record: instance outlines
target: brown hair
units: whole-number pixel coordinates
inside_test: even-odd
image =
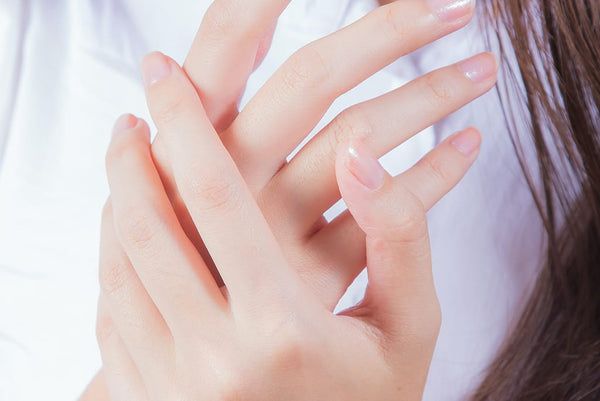
[[[514,120],[507,114],[507,123],[544,223],[547,235],[547,257],[524,312],[487,372],[487,376],[472,398],[477,401],[490,400],[499,401],[540,400],[551,401],[600,400],[600,75],[600,0],[487,0],[480,3],[489,23],[493,22],[501,50],[506,84],[522,88],[521,99],[507,99],[501,87],[499,92],[506,110],[518,101],[528,113],[529,132],[517,132]],[[522,150],[524,141],[532,141],[537,153],[537,166],[529,166]],[[517,65],[508,65],[506,56],[510,51],[516,57]]]

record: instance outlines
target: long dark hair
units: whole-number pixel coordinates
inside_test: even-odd
[[[518,65],[509,66],[503,56],[506,84],[523,88],[519,101],[527,112],[530,132],[517,132],[509,116],[507,122],[548,234],[546,260],[523,314],[487,372],[484,381],[472,397],[476,401],[490,400],[499,401],[541,400],[550,401],[600,400],[600,75],[600,0],[480,0],[487,22],[493,22],[503,55],[513,52]],[[521,145],[524,141],[533,141],[537,156],[536,166],[528,164]],[[514,108],[515,99],[502,98],[508,116],[508,103]]]

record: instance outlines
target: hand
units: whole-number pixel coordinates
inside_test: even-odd
[[[224,131],[217,129],[223,142],[236,163],[290,261],[329,307],[333,308],[347,287],[365,265],[364,234],[347,212],[327,227],[321,215],[341,197],[335,181],[334,164],[337,144],[362,138],[377,155],[381,156],[422,130],[489,90],[495,83],[496,62],[491,54],[481,54],[468,61],[432,72],[391,93],[347,109],[322,131],[288,164],[285,158],[317,124],[334,99],[397,58],[463,26],[472,17],[472,4],[462,0],[463,8],[454,8],[451,14],[434,12],[425,0],[406,0],[381,7],[349,27],[308,45],[292,56],[274,75]],[[175,184],[161,133],[181,111],[189,107],[189,98],[179,85],[148,92],[150,110],[160,132],[153,146],[153,155],[163,183],[186,233],[199,250],[205,248]],[[202,101],[210,109],[225,104],[235,104],[237,96],[215,103],[205,92],[206,81],[194,82],[192,67],[184,67]],[[238,89],[226,92],[240,94],[248,74],[231,72],[233,82],[239,82]],[[269,17],[255,21],[261,33],[274,23]],[[244,47],[245,41],[239,39],[242,54],[253,54],[247,59],[254,60],[255,46]],[[218,71],[230,71],[227,65],[210,58],[211,65]],[[205,59],[192,54],[214,46],[209,43],[193,49],[189,59]],[[207,254],[203,252],[219,285],[223,283]],[[195,76],[212,77],[205,64],[203,73]],[[221,78],[223,86],[231,85],[224,74]],[[209,113],[213,124],[224,125]],[[230,108],[226,115],[237,115],[237,110]],[[254,62],[248,62],[244,71],[249,72]],[[211,87],[218,86],[220,80],[211,80]],[[209,25],[216,17],[208,14]],[[220,8],[232,2],[223,0]],[[234,7],[235,13],[246,12]]]
[[[312,192],[308,187],[301,192],[290,187],[293,180],[297,179],[307,171],[313,170],[317,174],[324,173],[314,183],[316,193],[328,192],[326,199],[317,199],[316,207],[325,210],[332,201],[328,200],[339,196],[333,175],[332,161],[335,147],[330,145],[350,138],[357,134],[368,134],[369,130],[365,127],[362,133],[360,127],[366,122],[363,116],[377,118],[377,125],[371,128],[378,137],[366,139],[374,144],[380,155],[385,152],[414,133],[469,101],[491,87],[494,82],[494,74],[480,69],[479,80],[475,85],[465,80],[463,76],[456,80],[458,74],[453,66],[425,77],[394,93],[384,96],[377,101],[364,104],[349,110],[339,117],[319,135],[320,140],[313,141],[287,168],[289,174],[280,174],[278,180],[272,179],[258,195],[261,204],[269,206],[266,210],[271,212],[273,216],[269,220],[270,224],[283,234],[277,236],[287,238],[287,241],[279,241],[286,245],[286,254],[293,256],[294,262],[306,281],[316,288],[325,304],[333,306],[345,288],[347,284],[364,265],[364,247],[354,245],[364,240],[364,235],[356,226],[351,216],[345,215],[329,227],[323,230],[318,241],[315,235],[305,235],[302,229],[295,233],[293,220],[303,216],[294,213],[294,202],[290,202],[286,205],[286,201],[297,199],[300,206],[314,201],[303,196]],[[215,87],[219,87],[218,82],[226,83],[227,79],[215,79],[207,66],[208,62],[193,62],[200,60],[207,60],[219,64],[214,54],[202,55],[201,49],[209,49],[218,48],[215,54],[231,55],[226,46],[215,46],[215,37],[203,37],[202,32],[212,32],[202,28],[186,64],[196,68],[187,68],[188,75],[194,80],[193,71],[204,71],[194,75],[199,78],[205,78],[205,82],[216,82]],[[315,98],[320,106],[311,111],[301,109],[296,112],[295,120],[300,121],[308,118],[314,121],[318,120],[328,105],[329,101],[345,89],[334,86],[329,90],[317,93],[317,85],[302,85],[295,90],[296,94],[288,103],[292,107],[296,106],[294,100],[309,96]],[[258,96],[252,101],[259,106],[253,108],[259,110],[266,101],[267,106],[270,94],[282,92],[287,89],[289,74],[280,71],[293,71],[298,64],[306,64],[301,59],[314,52],[308,48],[301,51],[279,71],[279,80],[276,75],[271,81],[271,90],[263,97]],[[201,243],[189,218],[185,219],[187,212],[177,193],[177,188],[171,184],[169,194],[178,208],[178,214],[184,223],[186,230],[196,244]],[[465,17],[445,27],[433,26],[437,29],[429,29],[429,38],[425,38],[421,42],[434,39],[442,34],[443,28],[447,31],[458,28],[468,20],[471,14],[467,13]],[[168,184],[172,182],[167,160],[164,152],[156,151],[155,154],[164,182]],[[210,102],[205,95],[211,91],[201,89],[205,86],[200,79],[196,79],[195,84],[205,104],[214,108],[223,104],[230,105],[236,103],[227,101]],[[410,101],[411,95],[417,100],[390,124],[385,119],[397,113],[398,103]],[[217,10],[227,2],[221,1],[212,6],[213,14],[207,14],[208,27],[219,14]],[[247,45],[240,48],[240,55],[252,55],[249,65],[254,64],[254,47]],[[395,48],[391,44],[386,49],[397,54],[418,45],[415,43]],[[214,70],[220,72],[227,72],[232,63],[225,62],[221,67]],[[490,64],[490,56],[479,56],[480,62]],[[272,25],[272,21],[266,24],[267,18],[262,18],[256,25]],[[292,206],[289,210],[279,210],[272,205]],[[231,106],[230,111],[221,114],[232,116],[238,112]],[[236,30],[231,31],[233,39],[239,40],[245,35],[236,35]],[[246,159],[245,153],[253,153],[243,149],[237,158]],[[350,40],[352,36],[338,34],[340,39]],[[248,112],[250,117],[245,119],[253,124],[255,116]],[[160,149],[161,135],[155,144],[155,150]],[[434,169],[443,173],[445,169],[433,164]],[[228,93],[241,93],[242,85],[238,85],[238,89]],[[241,73],[242,78],[228,82],[244,82],[245,78]],[[267,126],[277,126],[277,121],[271,122],[267,121]],[[427,158],[422,162],[425,164],[437,161]],[[430,24],[440,25],[440,21],[429,21]],[[363,78],[364,74],[359,77],[348,76],[355,80]],[[433,103],[435,113],[428,112]],[[411,42],[411,35],[407,35],[406,42]],[[421,27],[421,31],[426,31],[429,25]],[[307,213],[306,216],[321,215],[316,213]],[[207,42],[213,46],[199,46]],[[399,15],[407,13],[396,10]],[[231,100],[239,95],[230,95]],[[401,121],[407,125],[399,127]],[[110,217],[110,206],[106,214]],[[318,231],[311,227],[307,231]],[[306,83],[311,80],[309,73]],[[290,139],[300,141],[300,137]],[[218,100],[224,97],[213,96]],[[321,52],[327,46],[322,45]],[[377,16],[370,16],[373,21]],[[213,122],[220,119],[213,117]],[[396,127],[402,128],[393,132]],[[264,199],[277,200],[271,202]],[[355,30],[355,36],[360,32]],[[246,70],[251,71],[251,65]],[[296,78],[304,79],[301,75]],[[277,219],[283,215],[284,219]],[[227,77],[228,73],[221,76]]]
[[[162,187],[150,151],[148,125],[128,115],[119,121],[107,156],[107,166],[117,239],[135,268],[121,270],[101,299],[99,313],[99,340],[111,395],[115,400],[230,399],[261,400],[365,400],[420,400],[441,319],[433,284],[424,206],[441,195],[466,171],[477,155],[480,138],[476,130],[467,130],[441,144],[429,156],[447,167],[443,180],[433,179],[426,165],[419,165],[395,179],[387,175],[364,144],[357,140],[337,153],[336,168],[338,185],[354,217],[366,234],[367,261],[370,283],[364,301],[356,308],[334,316],[290,265],[240,173],[202,109],[200,99],[191,97],[189,110],[178,117],[178,126],[162,130],[177,186],[211,256],[227,285],[227,295],[222,294],[203,260],[184,233]],[[168,69],[150,89],[188,83],[185,76],[172,61]],[[111,223],[106,221],[102,249],[114,249]]]

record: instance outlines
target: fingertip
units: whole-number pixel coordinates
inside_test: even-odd
[[[481,133],[475,127],[470,127],[453,135],[450,140],[450,144],[464,156],[469,158],[477,154],[481,146],[482,140]]]
[[[469,58],[461,61],[456,64],[456,68],[463,73],[465,77],[475,84],[489,85],[491,83],[495,83],[499,66],[496,56],[492,53],[488,52],[484,52]]]
[[[112,137],[113,141],[118,138],[119,138],[128,133],[131,133],[135,135],[140,135],[144,136],[148,140],[150,140],[150,129],[148,125],[145,120],[139,118],[134,115],[130,114],[124,114],[117,119],[114,125]]]
[[[150,132],[150,128],[148,124],[144,119],[138,118],[138,122],[136,127],[134,128],[139,129],[140,133],[144,135],[144,136],[149,142],[151,134]]]
[[[145,56],[142,62],[142,77],[144,85],[146,89],[155,84],[155,83],[164,79],[170,75],[172,71],[172,60],[160,52],[151,52]]]
[[[124,114],[117,119],[114,125],[113,130],[113,136],[119,135],[128,130],[133,128],[137,125],[138,121],[137,117],[131,114]]]
[[[339,188],[342,198],[356,221],[363,230],[367,229],[372,226],[376,226],[373,213],[378,214],[372,206],[379,202],[380,198],[386,196],[386,180],[389,176],[379,162],[376,156],[363,141],[355,140],[339,146],[336,163],[336,171]]]
[[[381,188],[384,183],[386,172],[379,162],[376,156],[362,140],[353,140],[342,147],[339,153],[341,160],[341,167],[345,168],[349,175],[367,191],[375,191]]]

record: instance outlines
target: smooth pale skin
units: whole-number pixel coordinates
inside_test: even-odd
[[[144,122],[114,138],[107,161],[112,194],[104,213],[100,272],[102,295],[99,306],[98,335],[105,367],[81,399],[107,399],[105,379],[113,399],[269,399],[269,393],[277,399],[398,399],[420,398],[439,326],[439,309],[431,278],[425,211],[457,183],[477,155],[465,155],[445,141],[415,167],[397,178],[386,177],[384,186],[375,191],[365,190],[344,167],[349,142],[357,139],[378,156],[493,87],[495,74],[473,83],[454,65],[429,74],[398,90],[343,112],[287,165],[284,158],[318,122],[333,99],[396,58],[464,25],[471,17],[470,9],[454,23],[438,19],[423,1],[407,0],[382,7],[352,26],[308,46],[293,55],[238,116],[235,105],[257,60],[257,49],[266,47],[277,16],[287,1],[256,1],[256,7],[240,7],[239,1],[219,0],[210,7],[184,67],[185,74],[170,59],[172,74],[148,87],[149,107],[161,134],[151,149]],[[359,308],[340,316],[332,315],[331,308],[366,262],[371,277],[367,298]],[[340,189],[351,211],[325,227],[321,213],[340,197]],[[219,287],[222,276],[228,290],[224,297]],[[144,63],[152,63],[164,56],[153,54]],[[492,56],[484,54],[481,62],[495,63]],[[475,130],[467,130],[463,135],[478,136]]]

